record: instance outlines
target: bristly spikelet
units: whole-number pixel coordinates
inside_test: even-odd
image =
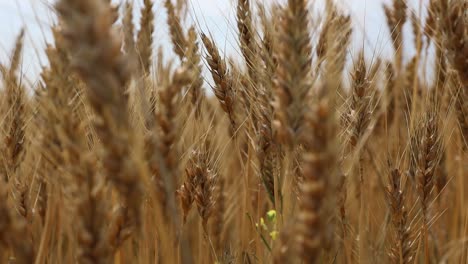
[[[316,52],[320,63],[322,60],[326,59],[330,61],[328,67],[329,68],[336,67],[335,73],[340,73],[343,71],[346,55],[346,50],[350,40],[350,36],[352,32],[350,27],[351,21],[350,16],[339,14],[337,10],[332,10],[327,19],[326,24],[322,30]],[[335,67],[334,63],[338,63]]]
[[[2,76],[5,84],[6,102],[7,111],[3,125],[5,133],[4,144],[6,152],[2,166],[4,166],[6,178],[10,185],[11,189],[11,199],[14,201],[15,209],[18,210],[20,216],[26,219],[30,213],[28,202],[28,193],[27,174],[23,170],[25,167],[24,161],[26,152],[26,146],[25,131],[27,115],[27,97],[22,74],[19,70],[21,63],[24,41],[25,31],[22,29],[16,40],[10,63],[9,68],[2,67]]]
[[[393,121],[395,114],[395,88],[396,78],[394,69],[392,63],[387,62],[386,64],[385,71],[385,79],[386,79],[384,91],[384,97],[385,114],[383,117],[385,122],[382,122],[382,126],[388,126],[394,122],[391,121]]]
[[[424,222],[429,221],[428,216],[428,206],[429,206],[435,181],[435,173],[441,158],[441,151],[443,146],[440,135],[440,126],[438,118],[439,118],[434,106],[428,106],[430,107],[424,115],[420,123],[419,128],[416,129],[415,134],[416,143],[411,145],[417,149],[411,152],[416,156],[415,165],[416,167],[415,174],[418,184],[418,192],[422,209],[423,219]]]
[[[306,100],[308,94],[311,87],[311,81],[310,79],[312,59],[311,41],[309,35],[309,14],[306,0],[289,0],[287,6],[283,11],[277,36],[277,46],[275,52],[278,62],[275,79],[275,108],[276,112],[275,121],[275,125],[277,140],[290,146],[294,146],[299,131],[302,126],[303,122]]]
[[[193,152],[186,171],[187,178],[186,182],[182,185],[182,189],[180,191],[182,204],[184,212],[184,220],[191,206],[191,203],[195,202],[200,216],[202,219],[202,225],[205,232],[208,232],[208,221],[213,212],[215,203],[215,193],[217,176],[209,166],[209,158],[207,150],[203,149],[204,150],[198,150]]]
[[[262,28],[263,32],[263,36],[260,47],[261,58],[263,62],[263,75],[261,78],[263,82],[263,86],[265,93],[268,97],[268,103],[273,99],[273,78],[277,64],[273,54],[274,36],[274,30],[276,25],[276,21],[272,13],[269,18],[266,13],[265,7],[259,4],[258,8],[261,19]],[[269,107],[272,108],[272,106]]]
[[[418,78],[418,76],[415,71],[416,71],[418,66],[417,63],[418,61],[416,56],[414,56],[407,64],[405,67],[406,68],[404,74],[404,82],[403,87],[405,88],[402,94],[403,98],[401,98],[403,103],[402,107],[405,113],[409,113],[411,110],[411,108],[413,101],[417,101],[417,98],[412,98],[412,94],[411,90],[413,89],[413,85],[415,78]]]
[[[261,75],[257,73],[260,71],[260,66],[259,47],[254,26],[251,6],[249,0],[238,0],[236,13],[239,42],[241,51],[246,63],[247,70],[247,74],[242,74],[239,89],[239,93],[242,97],[245,110],[251,122],[247,129],[249,134],[254,134],[255,127],[257,128],[259,121],[258,110],[256,107],[262,89],[260,81]],[[249,78],[243,78],[244,76]]]
[[[400,64],[402,61],[403,37],[403,26],[406,21],[407,17],[406,13],[407,9],[407,5],[405,0],[393,0],[393,5],[394,6],[390,7],[384,4],[384,9],[387,21],[388,28],[389,28],[393,46],[396,53],[396,61],[398,70],[400,70]]]
[[[327,15],[324,27],[323,27],[316,50],[318,61],[318,67],[324,63],[325,63],[324,70],[324,77],[329,83],[342,89],[342,77],[346,62],[347,54],[348,54],[347,50],[350,43],[352,31],[351,26],[351,19],[349,15],[345,15],[338,11],[337,7],[333,3],[332,1],[327,1]]]
[[[256,65],[258,62],[258,45],[255,36],[252,19],[252,13],[249,0],[238,0],[237,9],[237,26],[239,31],[240,45],[241,50],[244,57],[247,65],[247,69],[252,82],[256,85],[256,80],[258,80],[257,72],[258,70]]]
[[[391,168],[389,175],[389,182],[386,188],[387,199],[390,207],[391,217],[393,227],[394,239],[395,244],[392,245],[389,253],[392,263],[401,263],[410,264],[414,259],[414,249],[415,241],[412,235],[412,231],[408,217],[408,213],[405,205],[406,201],[406,194],[401,173],[400,173],[399,169]]]
[[[258,119],[258,125],[257,156],[260,163],[259,174],[271,202],[275,205],[274,179],[276,171],[277,146],[274,140],[273,128],[272,125],[274,108],[271,104],[273,97],[273,84],[272,77],[276,68],[273,56],[273,24],[273,19],[267,17],[264,7],[260,5],[259,8],[262,21],[263,34],[264,34],[260,51],[263,62],[263,67],[256,69],[261,71],[261,76],[262,86],[257,87],[258,93],[257,103]]]
[[[336,64],[336,66],[331,66],[334,64],[330,64],[329,68],[336,67],[335,72],[338,73],[342,73],[345,68],[347,54],[347,49],[351,41],[352,33],[351,18],[348,14],[348,16],[340,15],[336,23],[335,28],[337,36],[334,42],[333,46],[335,50],[331,52],[331,55],[335,55],[336,57],[332,62]],[[334,73],[330,70],[326,72]]]
[[[424,258],[427,262],[430,257],[429,233],[430,223],[429,208],[433,194],[438,168],[442,157],[443,149],[443,144],[441,134],[439,115],[432,96],[426,106],[426,111],[423,115],[418,126],[414,132],[414,142],[411,146],[415,148],[411,153],[416,155],[414,165],[415,176],[422,214],[421,237],[422,244],[424,248]]]
[[[190,210],[194,201],[194,197],[195,189],[198,183],[198,177],[197,168],[192,167],[192,160],[189,160],[189,166],[185,170],[185,180],[182,184],[177,191],[179,197],[182,210],[183,218],[183,223],[185,223]]]
[[[215,202],[214,196],[214,192],[215,184],[217,179],[217,175],[210,169],[208,169],[201,180],[196,190],[194,199],[196,203],[199,214],[202,219],[202,224],[205,232],[208,232],[208,221],[213,213]]]
[[[371,107],[370,100],[371,96],[369,91],[370,81],[368,77],[364,54],[365,53],[361,52],[356,63],[355,63],[353,71],[351,75],[352,79],[352,96],[350,104],[350,112],[349,116],[350,124],[350,143],[354,148],[359,142],[368,127],[370,121]]]
[[[200,118],[202,113],[202,108],[205,97],[203,86],[204,81],[203,81],[201,61],[201,56],[199,48],[197,39],[197,35],[194,27],[191,27],[188,32],[188,43],[186,55],[187,60],[186,60],[185,64],[187,68],[191,73],[193,79],[190,84],[189,90],[191,98],[191,103],[195,108],[194,112],[196,118]]]
[[[125,5],[124,15],[122,20],[122,24],[124,37],[124,49],[127,54],[135,52],[135,35],[134,37],[135,31],[133,21],[133,4],[129,2],[126,2]]]
[[[24,87],[18,79],[18,68],[21,64],[21,55],[23,50],[24,36],[25,33],[23,29],[17,37],[14,50],[12,54],[10,68],[2,68],[2,76],[5,84],[6,92],[6,101],[8,108],[6,119],[4,123],[7,135],[5,139],[5,145],[8,153],[6,162],[7,168],[7,173],[15,174],[24,156],[24,147],[25,105],[26,101]],[[10,178],[15,178],[12,174]]]
[[[17,36],[9,67],[0,66],[1,72],[5,87],[6,115],[3,122],[5,136],[4,141],[5,152],[2,163],[7,181],[0,179],[0,210],[2,214],[0,224],[0,261],[4,261],[3,254],[10,252],[9,255],[13,255],[17,263],[25,264],[34,262],[34,254],[32,245],[30,240],[31,234],[27,221],[29,217],[30,211],[28,201],[28,186],[26,178],[27,174],[23,173],[24,162],[24,157],[26,152],[25,143],[26,108],[27,100],[24,86],[22,82],[23,75],[18,71],[21,64],[25,32],[21,30],[20,34]],[[14,203],[9,204],[10,200]]]
[[[21,169],[25,166],[24,159],[26,151],[25,140],[26,112],[27,100],[22,73],[18,71],[22,63],[22,56],[23,52],[25,31],[21,30],[17,37],[11,57],[9,68],[0,64],[0,71],[5,87],[5,93],[6,113],[2,113],[5,117],[2,124],[3,128],[2,140],[4,140],[2,147],[6,148],[2,158],[1,171],[5,173],[5,180],[0,178],[0,198],[2,201],[0,204],[1,217],[0,224],[0,252],[9,247],[16,259],[18,263],[30,263],[34,262],[34,253],[29,240],[30,234],[27,224],[27,220],[29,213],[27,206],[28,186],[26,182],[26,176]],[[2,257],[2,253],[0,253],[0,261],[6,260]],[[14,202],[8,207],[10,199]]]
[[[332,39],[340,36],[342,31],[346,31],[345,27],[341,28],[337,28],[337,26],[342,26],[344,25],[343,21],[350,19],[340,14],[332,1],[327,1],[326,3],[325,10],[326,16],[323,23],[322,29],[320,33],[317,45],[315,49],[319,65],[325,60],[325,56],[330,53],[330,48],[335,49],[336,45]],[[339,45],[346,44],[344,43],[339,43]]]
[[[271,112],[267,110],[268,103],[264,103],[264,104],[260,106],[261,120],[259,135],[257,155],[260,162],[260,176],[266,191],[271,202],[275,205],[274,179],[275,175],[275,167],[276,155],[277,147],[274,141],[272,128],[271,125],[272,116]]]
[[[236,114],[235,107],[235,92],[232,78],[228,71],[225,60],[221,58],[218,50],[213,41],[204,34],[202,32],[202,40],[206,49],[208,53],[206,59],[208,63],[215,85],[213,89],[215,95],[218,99],[223,110],[228,116],[230,123],[230,131],[231,135],[234,135],[237,128]]]
[[[140,30],[137,36],[137,42],[136,46],[138,53],[141,69],[144,74],[149,74],[152,63],[153,56],[152,52],[153,48],[154,19],[153,6],[153,0],[144,0],[144,4],[140,21]]]
[[[350,135],[349,144],[358,157],[356,173],[358,181],[356,196],[359,197],[359,260],[366,263],[369,259],[367,240],[368,230],[368,216],[367,218],[368,205],[367,196],[369,183],[369,179],[365,177],[364,168],[365,168],[363,151],[358,147],[361,145],[365,148],[366,144],[364,135],[367,133],[371,119],[372,109],[371,99],[374,98],[370,92],[370,82],[363,50],[361,51],[355,64],[351,74],[352,82],[352,90],[350,106],[350,110],[348,116],[349,126],[347,130]]]
[[[176,13],[174,7],[171,0],[165,0],[164,5],[166,8],[168,14],[167,17],[167,23],[169,27],[170,35],[173,46],[174,51],[179,57],[181,61],[184,59],[188,45],[187,40],[184,34],[181,23],[180,17]]]

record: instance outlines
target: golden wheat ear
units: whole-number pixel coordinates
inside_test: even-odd
[[[442,141],[439,115],[436,111],[436,107],[432,102],[428,106],[420,121],[419,126],[415,131],[416,144],[411,145],[418,149],[411,152],[416,154],[415,170],[415,174],[422,215],[421,236],[422,242],[424,246],[424,258],[427,263],[430,258],[430,250],[431,246],[429,241],[430,217],[430,209],[431,201],[434,196],[434,190],[436,175],[435,174],[439,167],[442,156],[444,146]]]
[[[402,51],[403,47],[403,27],[407,19],[407,6],[406,1],[402,0],[393,0],[392,6],[383,5],[384,11],[387,21],[387,25],[390,31],[390,34],[395,52],[396,68],[400,72],[403,61],[403,55]]]
[[[25,161],[26,155],[30,150],[29,140],[26,136],[27,118],[29,118],[28,107],[29,102],[23,80],[24,76],[21,70],[25,33],[23,28],[16,38],[15,44],[11,55],[10,64],[8,67],[1,65],[1,76],[3,80],[4,92],[2,100],[5,106],[3,115],[4,119],[2,123],[2,144],[3,155],[1,164],[4,175],[0,181],[0,194],[2,201],[0,207],[4,217],[1,233],[0,241],[5,241],[0,246],[0,261],[5,261],[6,256],[13,256],[20,263],[30,263],[34,261],[35,255],[32,238],[32,233],[28,221],[32,218],[32,213],[29,194],[30,187],[28,183],[29,179],[28,170],[26,170],[28,165]]]
[[[126,2],[125,5],[124,11],[124,15],[122,21],[122,25],[124,37],[123,46],[124,44],[124,49],[127,54],[132,53],[136,51],[135,48],[136,47],[135,40],[135,29],[133,21],[134,16],[133,15],[133,4],[129,2]]]
[[[388,254],[393,263],[411,263],[414,261],[416,241],[414,237],[414,231],[411,227],[411,223],[408,215],[407,204],[406,189],[404,186],[405,183],[403,175],[398,168],[394,168],[391,166],[389,170],[388,183],[386,189],[386,197],[390,208],[392,227],[391,231],[393,234],[393,240],[395,243],[391,246]]]
[[[11,57],[10,67],[3,72],[3,77],[6,87],[6,105],[8,110],[6,116],[4,125],[6,134],[4,139],[4,143],[6,152],[5,171],[7,182],[9,182],[11,191],[11,198],[18,211],[20,216],[26,219],[30,213],[28,201],[28,185],[25,183],[29,180],[23,170],[26,168],[25,159],[27,152],[27,145],[26,130],[28,114],[28,100],[25,87],[23,83],[23,77],[20,69],[24,44],[25,31],[21,30],[16,39],[15,45]]]
[[[203,111],[203,107],[206,100],[205,92],[203,88],[204,81],[203,78],[203,69],[201,63],[201,55],[197,38],[197,34],[193,26],[189,28],[187,40],[188,44],[187,48],[186,57],[185,67],[191,72],[192,79],[189,86],[190,100],[194,109],[195,116],[198,120],[202,117]]]
[[[139,58],[141,71],[144,75],[150,74],[152,64],[153,56],[153,42],[154,24],[153,1],[149,0],[144,0],[144,7],[142,8],[140,22],[140,31],[138,32],[136,45],[137,53]]]
[[[171,0],[165,0],[164,5],[167,11],[167,23],[169,27],[170,35],[174,51],[177,55],[182,62],[186,55],[187,49],[189,44],[184,32],[182,28],[180,17],[176,13],[175,8]]]
[[[233,81],[231,76],[228,71],[225,60],[221,58],[218,49],[215,45],[213,41],[206,35],[203,32],[201,36],[204,45],[208,54],[206,58],[212,77],[215,83],[213,90],[216,97],[217,97],[222,109],[228,116],[231,125],[230,129],[230,133],[234,136],[238,126],[237,122],[235,106],[236,99]]]

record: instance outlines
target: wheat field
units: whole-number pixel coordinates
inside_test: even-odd
[[[144,0],[141,10],[135,10],[132,0],[115,7],[110,0],[59,0],[53,5],[58,22],[52,27],[54,41],[46,47],[48,62],[32,88],[23,81],[21,64],[26,31],[19,32],[8,63],[1,65],[0,103],[0,263],[104,263],[217,263],[468,263],[468,2],[464,0],[429,0],[423,18],[420,11],[409,8],[405,0],[395,0],[383,7],[394,54],[387,60],[364,48],[355,54],[349,51],[354,29],[351,17],[332,0],[326,1],[324,13],[312,12],[308,0],[288,0],[283,4],[265,4],[261,1],[237,0],[235,14],[239,57],[227,56],[224,46],[186,17],[191,1],[162,0],[167,19],[165,26],[156,24],[153,0]],[[156,27],[168,27],[172,50],[156,49],[158,45],[154,32]],[[415,53],[408,59],[402,50],[404,46],[414,46]],[[404,24],[411,24],[412,36],[408,39],[403,33]],[[134,23],[134,12],[142,13],[138,24]]]

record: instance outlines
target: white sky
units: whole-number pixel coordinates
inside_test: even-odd
[[[6,63],[11,52],[16,37],[21,28],[25,26],[27,35],[23,58],[23,73],[31,80],[35,80],[46,61],[43,51],[45,43],[51,41],[49,29],[54,17],[51,5],[54,0],[0,0],[0,63]],[[344,11],[352,15],[354,26],[353,44],[350,55],[356,54],[362,48],[363,42],[366,50],[370,50],[387,58],[392,52],[392,47],[381,3],[390,3],[392,0],[338,0],[342,5]],[[192,24],[196,22],[198,30],[211,33],[220,48],[224,48],[227,53],[235,57],[238,53],[236,46],[235,0],[187,0],[191,3],[188,23]],[[165,12],[163,5],[163,0],[155,0],[155,6],[154,10],[156,19],[155,36],[156,46],[162,45],[169,53],[171,48],[168,42]],[[419,2],[426,6],[428,0],[407,0],[409,6],[418,13]],[[410,36],[411,29],[408,22],[405,28],[406,36]],[[143,0],[134,0],[137,12]],[[412,45],[406,45],[405,50],[408,54],[412,49]],[[273,3],[275,0],[257,0],[266,3]],[[314,2],[320,6],[323,0],[309,1]],[[407,37],[407,43],[412,43],[411,38]],[[286,0],[277,0],[283,2]],[[138,19],[138,13],[135,18]],[[122,0],[114,0],[118,2]]]

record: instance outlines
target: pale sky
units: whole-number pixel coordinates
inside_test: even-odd
[[[16,36],[22,27],[26,28],[26,40],[23,58],[23,72],[29,79],[34,81],[37,77],[42,65],[45,65],[46,61],[43,51],[46,42],[51,42],[50,26],[53,22],[54,16],[51,6],[54,0],[0,0],[0,62],[4,63],[8,61]],[[359,51],[364,43],[366,50],[370,50],[368,56],[372,56],[371,52],[388,58],[392,53],[392,47],[381,3],[390,3],[392,0],[338,0],[341,4],[344,11],[351,14],[354,28],[353,37],[353,44],[350,51],[351,56]],[[187,24],[196,24],[198,29],[212,34],[219,47],[235,58],[238,54],[235,18],[235,0],[188,0],[190,7]],[[155,45],[164,47],[166,51],[171,52],[171,48],[167,35],[166,18],[162,0],[155,0],[155,6],[154,10],[156,19],[155,36]],[[418,13],[419,2],[426,6],[428,0],[408,0],[409,6]],[[408,22],[405,27],[407,42],[411,44],[411,29]],[[138,10],[143,0],[134,0],[135,5],[136,19],[138,19]],[[309,1],[314,3],[320,8],[322,0]],[[410,53],[412,49],[411,45],[406,45],[405,52]],[[275,2],[274,0],[257,0],[267,4]],[[276,0],[282,2],[286,0]],[[114,0],[118,2],[122,0]]]

